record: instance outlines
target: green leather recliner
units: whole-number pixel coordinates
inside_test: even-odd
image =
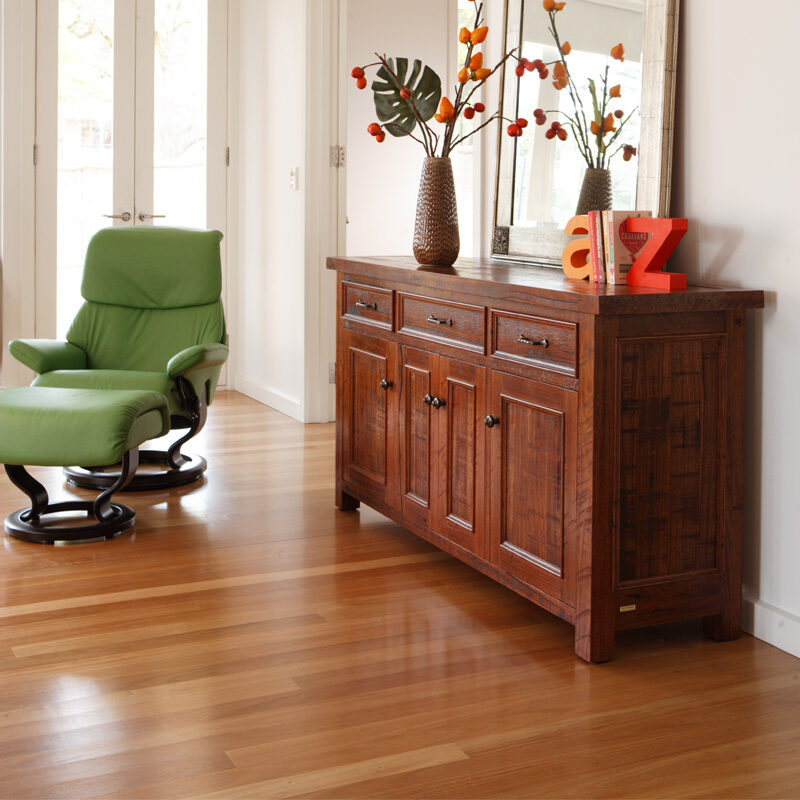
[[[164,488],[188,483],[201,477],[206,467],[205,459],[183,455],[180,448],[203,427],[222,367],[228,355],[221,291],[220,232],[158,227],[101,229],[89,242],[80,292],[85,300],[68,331],[66,341],[16,339],[9,344],[10,354],[39,374],[32,385],[41,387],[155,390],[167,396],[172,428],[189,428],[167,450],[140,451],[141,461],[161,465],[161,471],[137,473],[128,489]],[[111,486],[120,475],[107,465],[81,465],[64,470],[70,483],[94,489]]]

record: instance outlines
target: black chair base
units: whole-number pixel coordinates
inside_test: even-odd
[[[94,517],[94,501],[73,501],[49,504],[39,514],[39,523],[30,522],[31,509],[27,508],[8,515],[5,520],[5,529],[10,536],[26,541],[44,544],[53,544],[58,541],[66,541],[71,542],[104,538],[109,540],[117,534],[134,526],[136,519],[135,511],[129,507],[121,504],[111,503],[109,507],[113,514],[109,519],[82,525],[65,525],[54,521],[48,524],[43,518],[48,515],[71,511],[85,511],[88,517]]]
[[[201,479],[207,467],[207,461],[199,456],[188,456],[180,453],[183,463],[174,468],[170,466],[168,451],[152,450],[140,450],[139,454],[140,464],[155,464],[164,466],[162,470],[138,472],[121,491],[146,491],[170,489],[191,483]],[[101,490],[111,487],[121,477],[120,464],[107,467],[68,467],[63,470],[68,483],[76,487]]]
[[[136,518],[134,510],[127,506],[111,502],[112,495],[126,486],[134,477],[139,459],[138,449],[134,448],[124,454],[120,471],[115,480],[93,501],[70,501],[50,504],[46,489],[21,465],[5,464],[5,469],[11,481],[31,499],[31,506],[11,514],[5,519],[5,528],[10,536],[34,543],[51,544],[61,541],[70,542],[103,538],[107,539],[134,526]],[[49,516],[75,511],[84,512],[95,520],[90,524],[69,524],[75,520],[42,519]]]

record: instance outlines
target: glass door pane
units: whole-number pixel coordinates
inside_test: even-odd
[[[98,229],[112,223],[102,216],[113,212],[114,28],[114,0],[58,0],[58,79],[57,222],[57,333],[62,339],[81,303],[80,282],[87,242]]]
[[[207,223],[206,194],[207,166],[208,27],[208,0],[155,0],[154,85],[154,140],[153,213],[160,216],[152,221],[166,225],[205,228]]]

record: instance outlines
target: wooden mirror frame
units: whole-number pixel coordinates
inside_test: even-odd
[[[636,208],[652,210],[656,216],[669,216],[673,148],[673,131],[678,32],[679,0],[645,0],[645,29],[643,43],[641,115],[641,137],[639,142]],[[499,129],[496,168],[492,256],[547,266],[560,266],[560,261],[549,256],[535,253],[536,244],[530,228],[501,223],[510,219],[511,196],[501,198],[500,187],[510,174],[513,180],[514,160],[511,148],[503,148],[504,127],[501,120]],[[509,52],[509,9],[513,5],[523,13],[525,3],[540,5],[540,0],[505,0],[503,52]],[[507,100],[506,68],[504,64],[501,76],[500,114]]]

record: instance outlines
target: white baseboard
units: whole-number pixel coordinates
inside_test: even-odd
[[[266,405],[299,421],[303,422],[303,408],[301,403],[298,399],[274,389],[260,384],[240,375],[235,375],[232,388]]]
[[[744,597],[743,602],[743,629],[755,637],[791,654],[800,658],[800,618],[790,613],[762,601]]]

